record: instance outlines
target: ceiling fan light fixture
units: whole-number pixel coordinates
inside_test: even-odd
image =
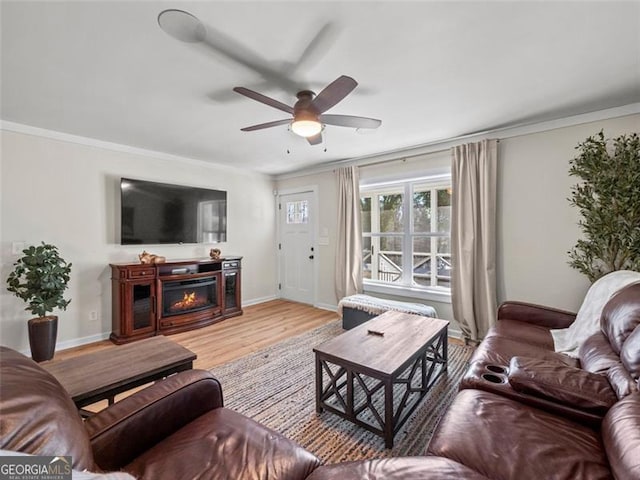
[[[296,134],[305,138],[312,137],[318,134],[322,131],[322,124],[318,120],[310,119],[301,119],[299,120],[295,119],[291,124],[291,130]]]

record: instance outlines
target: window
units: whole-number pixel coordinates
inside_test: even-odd
[[[308,203],[307,199],[302,201],[290,202],[286,202],[286,224],[308,224]]]
[[[361,187],[361,199],[363,246],[363,263],[365,284],[369,286],[379,285],[407,289],[449,293],[451,278],[451,185],[450,176],[427,179],[413,180]]]

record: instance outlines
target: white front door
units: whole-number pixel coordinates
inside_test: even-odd
[[[313,219],[315,215],[313,202],[314,196],[313,192],[304,192],[300,193],[286,194],[279,195],[279,224],[280,238],[279,242],[280,282],[280,297],[290,300],[310,304],[314,304],[314,265],[315,259]]]

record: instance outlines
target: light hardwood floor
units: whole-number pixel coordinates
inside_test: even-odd
[[[227,319],[210,326],[169,336],[172,340],[196,353],[197,357],[193,368],[209,370],[217,366],[242,357],[268,346],[337,320],[337,313],[294,302],[283,300],[274,300],[261,304],[245,307],[243,315]],[[60,360],[106,349],[117,349],[118,347],[108,340],[60,351],[55,353],[54,360]],[[106,400],[90,406],[85,409],[96,412],[107,407]],[[116,396],[117,401],[145,387],[144,386]],[[449,338],[449,342],[461,344],[459,340]]]
[[[243,315],[227,319],[210,326],[167,337],[192,351],[198,356],[193,368],[208,369],[244,356],[268,346],[339,319],[336,313],[284,300],[274,300],[257,305],[245,307]],[[57,352],[53,360],[64,359],[108,348],[119,348],[107,340]]]

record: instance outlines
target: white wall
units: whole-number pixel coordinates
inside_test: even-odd
[[[3,131],[1,135],[1,196],[0,223],[1,281],[3,286],[0,290],[0,343],[19,349],[28,349],[26,322],[33,315],[23,310],[24,303],[5,290],[4,285],[12,264],[18,256],[11,253],[13,242],[24,242],[28,245],[44,241],[58,245],[62,257],[73,264],[68,296],[72,301],[67,310],[56,312],[59,316],[58,348],[98,339],[111,332],[111,305],[110,262],[137,261],[137,255],[144,247],[119,245],[117,235],[119,220],[119,180],[121,176],[225,190],[228,196],[228,241],[217,245],[145,246],[146,250],[174,259],[207,257],[210,247],[217,246],[226,255],[243,255],[242,297],[245,304],[274,298],[276,294],[275,274],[276,268],[274,251],[275,237],[273,181],[267,176],[190,160],[180,161],[117,151],[15,132]],[[89,313],[92,309],[99,313],[99,321],[89,321]]]
[[[577,144],[603,129],[607,138],[640,131],[640,115],[628,116],[507,138],[500,141],[498,177],[497,262],[498,302],[511,299],[550,305],[574,311],[578,309],[589,284],[586,278],[567,265],[567,252],[579,237],[578,212],[567,201],[571,186],[578,181],[568,175],[569,161],[575,156]],[[329,227],[331,234],[330,246],[320,247],[320,284],[318,290],[318,304],[336,305],[337,301],[333,288],[335,247],[335,224],[337,205],[335,180],[332,171],[295,177],[283,176],[277,183],[277,189],[293,189],[298,186],[319,184],[320,214],[320,225]],[[369,180],[378,176],[415,174],[441,170],[450,161],[440,152],[382,165],[361,168],[361,178]],[[423,300],[419,298],[415,301],[432,304],[443,319],[454,320],[450,304]]]
[[[569,205],[570,189],[579,179],[568,175],[569,161],[577,155],[576,146],[590,136],[604,130],[605,137],[609,138],[640,131],[640,114],[589,123],[501,140],[499,145],[498,196],[498,267],[497,272],[499,300],[514,299],[555,306],[577,312],[589,284],[588,279],[569,266],[567,253],[574,245],[580,235],[578,210]]]
[[[116,237],[119,176],[228,190],[228,242],[219,245],[225,255],[243,255],[243,302],[253,303],[276,296],[275,213],[273,194],[274,182],[267,176],[186,160],[181,162],[5,131],[1,133],[0,277],[0,343],[20,349],[27,349],[26,321],[31,315],[20,301],[5,290],[4,283],[16,256],[11,253],[12,242],[38,243],[43,240],[58,245],[64,258],[73,263],[69,294],[72,302],[67,311],[58,313],[60,317],[58,345],[64,347],[101,338],[111,330],[111,295],[109,262],[136,261],[140,248],[119,246]],[[574,179],[568,176],[569,160],[575,156],[577,143],[603,129],[607,138],[640,130],[640,114],[502,139],[499,148],[498,195],[498,300],[515,299],[556,306],[576,311],[588,286],[587,279],[568,266],[566,252],[572,247],[579,235],[577,211],[567,202]],[[317,306],[335,307],[334,270],[337,198],[334,174],[329,171],[280,179],[276,187],[281,190],[313,185],[318,186],[320,231],[328,229],[328,245],[318,245],[318,269]],[[362,178],[375,177],[389,169],[400,174],[406,171],[442,168],[443,154],[428,154],[408,161],[362,169]],[[147,249],[170,259],[204,257],[211,246],[154,246]],[[450,304],[429,302],[434,305],[442,318],[453,320]],[[99,321],[88,321],[91,310],[99,311]]]

